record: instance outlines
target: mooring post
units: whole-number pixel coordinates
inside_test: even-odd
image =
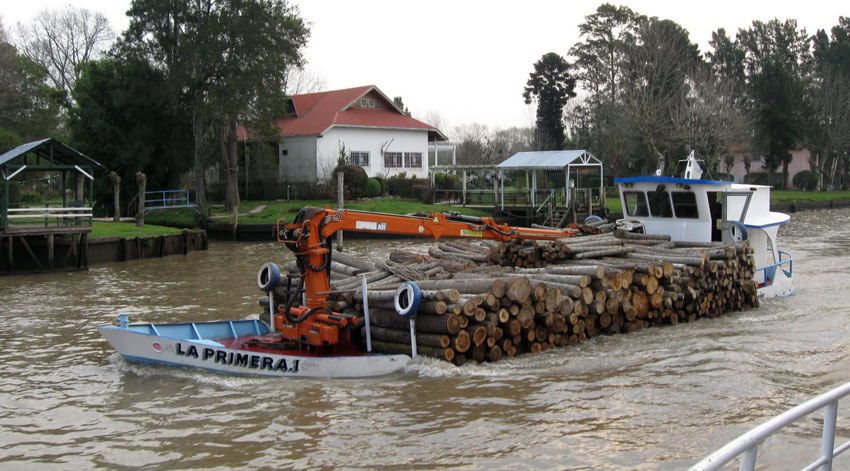
[[[371,337],[369,308],[368,303],[368,296],[367,281],[365,275],[362,275],[361,279],[361,283],[363,296],[363,300],[362,302],[364,315],[365,325],[366,341],[367,353],[372,351]]]
[[[344,202],[344,173],[341,171],[337,173],[337,181],[338,203],[338,208],[343,210]],[[343,249],[343,231],[339,230],[337,233],[337,250],[342,251]]]

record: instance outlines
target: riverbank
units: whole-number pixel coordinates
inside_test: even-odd
[[[6,256],[0,257],[0,275],[13,275],[57,271],[86,270],[93,264],[170,256],[208,249],[208,237],[206,231],[148,227],[144,234],[129,237],[112,235],[97,237],[90,234],[103,233],[103,229],[97,232],[93,231],[83,237],[78,236],[70,237],[18,236],[8,238],[4,250]],[[111,233],[121,233],[121,228],[116,228]],[[158,232],[168,232],[163,234],[155,234]]]
[[[97,237],[89,239],[88,254],[88,263],[92,264],[162,257],[173,255],[185,255],[192,251],[208,249],[208,237],[206,231],[198,230],[185,230],[174,234],[150,236],[124,237]]]

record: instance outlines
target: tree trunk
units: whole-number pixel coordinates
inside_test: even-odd
[[[203,126],[201,120],[196,113],[193,117],[193,131],[194,139],[193,162],[194,160],[193,172],[194,186],[198,208],[203,212],[207,205],[206,197],[205,176],[205,166],[202,153],[203,137]]]
[[[783,179],[781,187],[784,191],[788,189],[788,177],[789,169],[788,169],[790,160],[784,159],[782,165],[783,169],[782,176],[783,174]]]
[[[136,179],[138,187],[138,208],[136,218],[136,223],[138,227],[143,227],[144,225],[145,196],[146,182],[146,175],[140,171],[136,173]]]
[[[113,187],[113,222],[120,222],[120,186],[121,178],[118,174],[113,171],[109,172],[109,177],[112,183]]]
[[[84,201],[84,188],[85,178],[82,174],[78,172],[76,176],[76,190],[75,199],[79,201]]]
[[[238,159],[236,133],[237,123],[235,119],[231,119],[223,126],[220,140],[221,152],[227,180],[226,185],[226,198],[225,207],[229,210],[239,206],[240,200],[238,190]]]

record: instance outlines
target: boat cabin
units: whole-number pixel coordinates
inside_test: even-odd
[[[619,189],[624,218],[623,223],[642,227],[645,233],[669,235],[674,241],[700,242],[705,243],[716,242],[729,243],[747,239],[753,249],[757,270],[754,276],[760,287],[759,293],[765,296],[788,295],[793,289],[791,282],[791,256],[786,252],[779,250],[777,244],[777,233],[780,226],[789,222],[791,217],[786,214],[770,211],[770,186],[748,185],[731,182],[702,179],[698,164],[690,156],[685,178],[654,176],[633,177],[614,179]]]

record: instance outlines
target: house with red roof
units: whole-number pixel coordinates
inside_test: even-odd
[[[437,128],[408,116],[374,85],[292,96],[289,105],[290,114],[275,120],[282,141],[278,144],[278,182],[322,182],[329,178],[342,154],[352,163],[363,167],[367,175],[387,177],[402,173],[420,178],[428,178],[428,143],[447,140],[446,136]],[[240,128],[238,137],[240,141],[251,140],[250,135]]]

